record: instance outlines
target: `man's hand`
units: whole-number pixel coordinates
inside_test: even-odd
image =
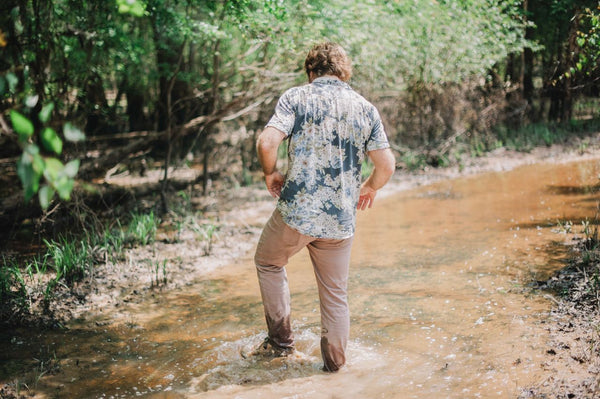
[[[377,191],[365,184],[362,184],[360,191],[359,200],[357,205],[357,209],[364,210],[372,207]]]
[[[372,173],[362,185],[360,191],[357,209],[364,210],[373,206],[373,204],[377,190],[383,187],[394,173],[395,167],[395,159],[390,149],[386,148],[387,149],[374,150],[367,153],[374,165],[374,168]]]
[[[279,198],[281,193],[282,188],[285,180],[283,175],[278,171],[276,171],[268,175],[265,175],[265,182],[268,190],[272,197]]]

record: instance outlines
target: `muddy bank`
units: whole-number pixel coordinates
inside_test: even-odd
[[[546,359],[540,366],[549,376],[532,387],[525,388],[519,398],[600,398],[600,288],[598,281],[600,270],[600,252],[597,233],[588,239],[574,241],[570,250],[571,254],[568,265],[546,281],[532,283],[534,289],[542,293],[547,292],[546,296],[555,302],[546,327],[550,338],[547,344]]]

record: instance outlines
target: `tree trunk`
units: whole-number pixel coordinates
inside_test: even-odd
[[[144,89],[136,86],[127,85],[125,92],[127,103],[126,113],[127,113],[129,125],[129,131],[136,131],[145,130],[150,128],[147,116],[144,111],[145,101]]]
[[[527,113],[528,118],[531,120],[535,119],[536,112],[535,111],[533,78],[534,60],[533,51],[529,48],[525,48],[523,52],[522,85],[523,97],[526,101],[528,106]],[[525,39],[533,41],[534,39],[534,28],[528,27],[525,32]],[[523,4],[524,14],[528,15],[529,2],[528,0],[524,0]]]

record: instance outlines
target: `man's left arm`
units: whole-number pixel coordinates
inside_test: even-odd
[[[361,186],[357,208],[361,210],[372,207],[377,191],[387,183],[395,171],[395,159],[392,151],[388,148],[374,150],[367,153],[373,163],[374,168],[371,174]]]
[[[257,140],[257,150],[258,158],[262,168],[267,188],[270,194],[275,198],[279,198],[284,182],[284,176],[278,171],[276,166],[277,162],[278,148],[279,146],[286,136],[283,132],[271,126],[267,126],[260,134]]]

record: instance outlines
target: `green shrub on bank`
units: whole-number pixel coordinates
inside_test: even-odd
[[[530,151],[536,147],[564,143],[572,137],[600,130],[600,119],[590,119],[588,120],[572,120],[568,123],[557,124],[539,123],[533,123],[516,129],[503,126],[497,128],[496,137],[500,145],[512,150],[521,151]]]

